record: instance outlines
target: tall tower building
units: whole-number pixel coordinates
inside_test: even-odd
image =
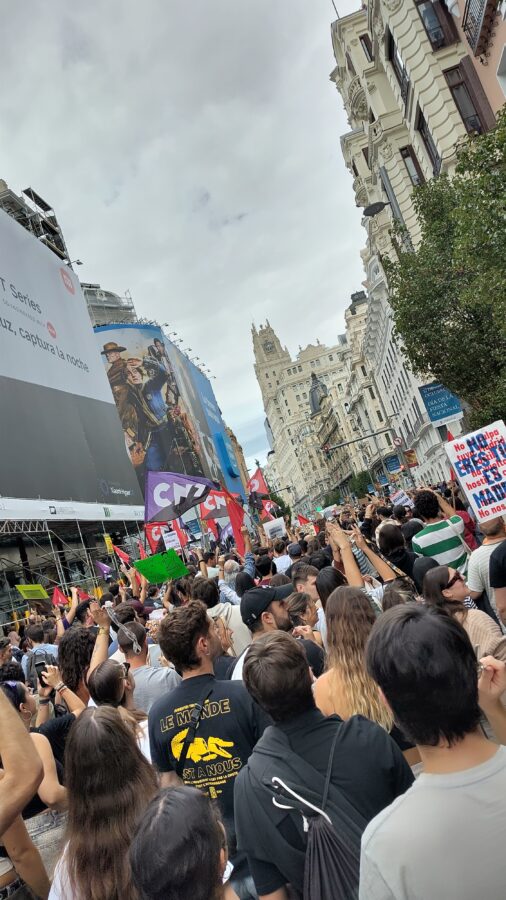
[[[267,418],[266,427],[275,457],[270,460],[282,488],[289,489],[283,496],[295,512],[308,513],[321,503],[325,495],[334,485],[326,457],[321,448],[316,424],[311,421],[312,411],[310,404],[311,388],[314,374],[329,390],[334,386],[343,393],[347,378],[348,351],[345,336],[339,337],[336,345],[328,347],[319,343],[302,348],[293,360],[268,321],[258,329],[253,325],[252,332],[256,375],[260,388]]]

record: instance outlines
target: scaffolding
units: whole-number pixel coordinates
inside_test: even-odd
[[[139,541],[145,539],[136,522],[116,522],[112,523],[68,521],[56,524],[41,520],[22,521],[6,521],[0,523],[0,628],[4,629],[22,619],[30,606],[16,589],[17,584],[41,584],[51,598],[53,590],[57,587],[68,597],[73,586],[92,596],[99,596],[99,592],[104,586],[104,580],[98,573],[94,564],[97,560],[110,566],[115,576],[119,575],[118,559],[108,552],[104,538],[105,526],[113,543],[121,546],[134,561],[140,557]]]
[[[68,252],[62,232],[53,209],[46,201],[31,188],[22,191],[22,196],[18,196],[7,186],[6,182],[0,179],[0,206],[6,213],[45,245],[63,261],[70,264]]]

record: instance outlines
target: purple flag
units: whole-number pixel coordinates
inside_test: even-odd
[[[176,473],[148,471],[146,475],[145,492],[145,522],[161,521],[166,522],[180,517],[183,513],[197,505],[205,499],[211,490],[216,488],[215,483],[203,477],[194,477]]]
[[[94,563],[96,569],[99,575],[106,579],[111,576],[113,572],[112,568],[108,565],[98,560],[95,560]]]

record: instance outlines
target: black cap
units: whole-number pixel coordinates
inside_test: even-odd
[[[288,555],[292,558],[302,557],[302,549],[299,543],[290,543],[287,549]]]
[[[284,600],[294,592],[292,583],[275,587],[266,586],[264,587],[256,587],[246,591],[241,599],[240,610],[242,619],[244,624],[250,627],[259,619],[261,615],[273,601],[277,601]]]

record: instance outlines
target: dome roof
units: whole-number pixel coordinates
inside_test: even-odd
[[[318,378],[315,373],[311,373],[311,385],[309,393],[309,402],[311,411],[311,415],[316,415],[320,413],[320,403],[324,397],[328,396],[328,390],[325,384],[320,380]]]

